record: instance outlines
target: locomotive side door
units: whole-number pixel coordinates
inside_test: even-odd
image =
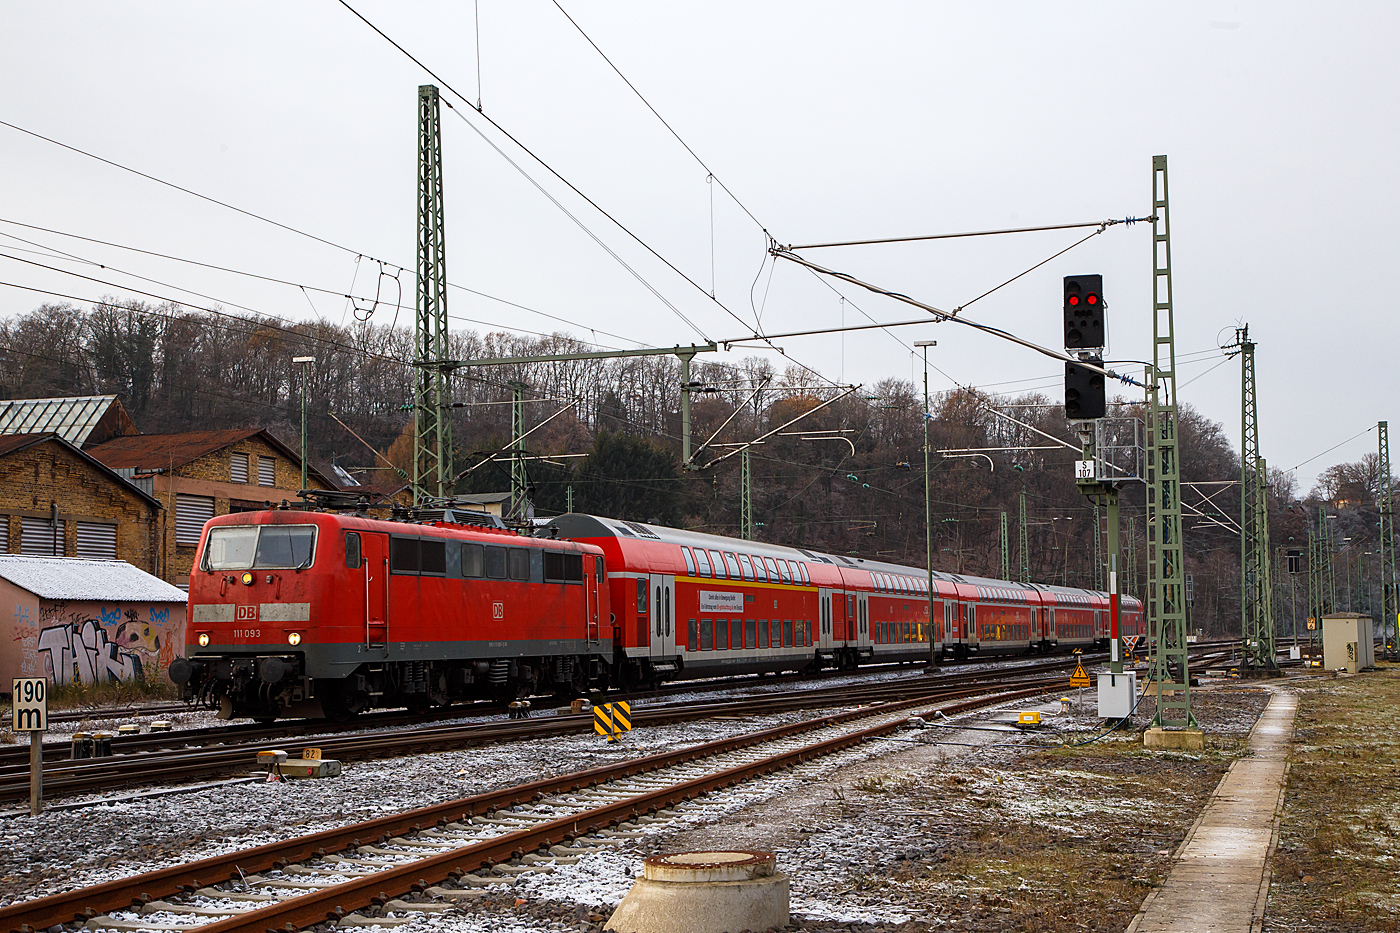
[[[831,588],[819,588],[819,604],[818,649],[822,651],[832,650],[834,637],[834,627],[833,602],[840,603],[840,597],[833,601],[833,592]]]
[[[586,642],[591,647],[596,647],[601,640],[599,609],[599,579],[601,571],[599,559],[590,555],[585,555],[583,559]]]
[[[361,533],[361,572],[364,584],[365,642],[367,646],[383,648],[387,645],[387,634],[389,618],[388,587],[389,567],[386,536],[382,534]]]
[[[650,574],[651,589],[650,612],[651,638],[650,656],[654,659],[670,658],[676,655],[676,635],[674,623],[674,575]]]

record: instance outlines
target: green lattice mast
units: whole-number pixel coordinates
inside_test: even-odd
[[[443,184],[438,88],[431,85],[419,86],[418,103],[419,131],[417,274],[414,363],[418,371],[416,382],[413,483],[414,504],[450,496],[455,484],[450,419],[450,365],[448,343]]]
[[[1018,556],[1020,565],[1020,582],[1027,585],[1031,582],[1030,577],[1028,537],[1028,523],[1026,503],[1026,494],[1024,486],[1020,493],[1019,502]]]
[[[1397,590],[1400,580],[1397,576],[1392,493],[1387,421],[1380,421],[1378,425],[1379,437],[1379,452],[1377,492],[1379,517],[1382,600],[1383,611],[1382,626],[1387,654],[1395,656],[1400,645],[1400,594]]]
[[[1153,364],[1150,374],[1148,409],[1149,454],[1147,468],[1148,578],[1147,602],[1149,630],[1155,641],[1151,676],[1159,695],[1153,725],[1166,729],[1193,729],[1197,723],[1191,709],[1185,605],[1178,437],[1173,308],[1168,201],[1167,156],[1153,156]]]
[[[1241,534],[1241,600],[1243,657],[1245,668],[1257,670],[1277,670],[1270,567],[1267,500],[1267,475],[1260,454],[1254,343],[1250,339],[1246,325],[1237,329],[1231,355],[1239,355],[1242,363]]]
[[[1000,540],[1001,562],[1001,579],[1010,581],[1010,558],[1008,524],[1008,514],[1003,509],[1000,513]]]

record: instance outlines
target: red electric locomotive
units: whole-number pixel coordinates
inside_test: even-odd
[[[220,515],[205,525],[190,582],[185,657],[170,666],[170,675],[187,697],[218,705],[222,716],[324,715],[340,720],[371,706],[426,707],[474,697],[512,697],[536,690],[581,689],[605,685],[613,658],[606,568],[601,550],[586,544],[524,536],[508,530],[454,522],[414,523],[374,520],[359,514],[282,510]]]

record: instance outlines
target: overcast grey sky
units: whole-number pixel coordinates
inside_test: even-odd
[[[1258,344],[1262,451],[1273,467],[1289,468],[1385,418],[1395,419],[1397,192],[1398,5],[1391,3],[589,3],[561,0],[569,13],[775,239],[790,243],[1050,224],[1150,214],[1152,155],[1169,155],[1181,396],[1240,437],[1239,365],[1210,352],[1244,321]],[[287,3],[10,2],[0,7],[0,119],[348,247],[347,251],[275,228],[0,126],[0,218],[344,292],[373,296],[377,268],[356,253],[410,267],[400,278],[410,304],[415,227],[416,86],[433,80],[334,0]],[[355,7],[685,273],[699,290],[649,255],[456,99],[443,117],[449,281],[574,322],[572,326],[455,289],[448,302],[457,327],[570,333],[606,346],[667,345],[751,334],[757,312],[768,334],[841,323],[840,295],[794,265],[765,263],[765,235],[614,74],[550,0],[479,0],[479,37],[472,4],[351,0]],[[794,359],[847,383],[917,377],[911,343],[935,338],[933,389],[961,384],[1062,396],[1057,363],[954,324],[775,341]],[[104,269],[40,258],[0,235],[0,250],[115,283],[108,287],[0,258],[0,280],[94,300],[127,284],[167,296],[301,319],[349,320],[345,300],[0,224],[8,232],[112,267]],[[1143,360],[1150,351],[1150,226],[1116,227],[969,308],[969,315],[1049,346],[1060,340],[1060,276],[1101,271],[1110,305],[1111,357]],[[812,252],[811,259],[952,309],[1082,237],[1065,232]],[[497,144],[694,324],[684,323],[470,128]],[[1375,450],[1374,430],[1299,469],[1301,492],[1322,468]],[[877,321],[909,320],[919,312],[844,285],[840,292]],[[46,296],[0,286],[0,316],[24,314]],[[143,286],[117,269],[170,283]],[[847,303],[846,323],[864,321]]]

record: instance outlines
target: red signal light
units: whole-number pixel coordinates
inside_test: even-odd
[[[1096,305],[1098,302],[1098,296],[1092,293],[1087,296],[1086,300],[1088,304],[1092,305]]]
[[[1071,306],[1077,306],[1080,300],[1077,295],[1070,295],[1067,300],[1067,303]]]

